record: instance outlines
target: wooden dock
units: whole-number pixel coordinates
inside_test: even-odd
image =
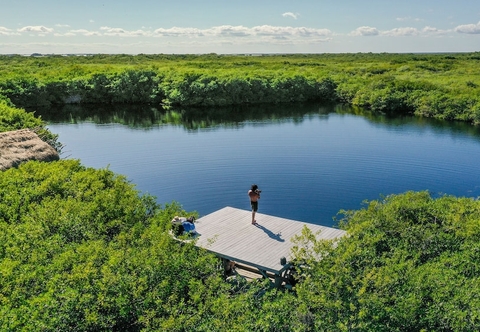
[[[305,225],[314,233],[320,232],[316,237],[320,239],[333,239],[341,237],[345,234],[343,230],[257,213],[256,218],[258,225],[251,225],[251,211],[243,210],[231,207],[226,207],[196,220],[197,246],[204,248],[222,258],[256,268],[263,276],[274,275],[281,279],[283,274],[290,266],[288,262],[292,259],[291,250],[294,244],[291,240],[293,236],[300,234]],[[286,257],[286,264],[282,264],[281,258]]]

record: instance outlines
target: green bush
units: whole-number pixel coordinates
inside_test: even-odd
[[[314,101],[339,101],[381,112],[394,114],[405,113],[476,123],[475,106],[478,102],[480,84],[477,73],[479,65],[475,54],[463,53],[454,57],[437,54],[414,55],[410,54],[353,54],[281,55],[255,57],[211,54],[205,55],[97,55],[85,57],[60,57],[52,56],[39,59],[11,56],[0,56],[0,95],[10,98],[12,102],[20,107],[30,107],[55,105],[67,103],[110,104],[114,103],[131,104],[148,104],[185,107],[189,106],[202,107]],[[438,100],[438,95],[445,100]]]
[[[96,170],[82,166],[78,161],[71,160],[48,163],[30,162],[0,173],[0,330],[112,330],[135,331],[153,324],[158,327],[167,326],[173,321],[186,324],[200,309],[205,302],[228,290],[221,283],[221,271],[216,268],[216,259],[190,244],[181,245],[168,234],[172,215],[185,213],[178,204],[167,204],[162,210],[151,196],[141,195],[126,179],[106,169]]]
[[[29,112],[25,112],[24,110],[13,107],[11,103],[6,99],[2,99],[4,100],[0,100],[0,132],[10,131],[15,130],[27,128],[33,128],[40,127],[44,125],[41,119],[37,118],[34,114]]]
[[[366,208],[356,211],[344,211],[340,222],[347,231],[348,236],[339,241],[336,246],[328,242],[315,240],[308,232],[298,239],[303,244],[307,243],[311,251],[297,250],[298,258],[309,262],[311,269],[305,277],[305,281],[297,287],[301,311],[310,313],[314,319],[311,324],[312,329],[324,330],[393,331],[474,331],[480,324],[480,241],[480,201],[468,198],[445,196],[435,199],[426,192],[409,192],[404,194],[387,196],[382,200],[369,202]]]
[[[58,140],[58,135],[51,133],[46,127],[44,122],[39,118],[35,117],[34,113],[28,112],[24,110],[13,107],[11,102],[6,98],[0,98],[0,132],[12,131],[22,129],[33,129],[41,139],[51,145],[57,152],[61,153],[63,146]]]

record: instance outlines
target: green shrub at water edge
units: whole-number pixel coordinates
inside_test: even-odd
[[[16,108],[6,99],[0,101],[0,132],[10,131],[15,130],[27,128],[35,128],[44,125],[41,119],[40,119],[30,112],[25,112],[24,110]]]
[[[0,56],[0,94],[10,98],[18,107],[30,107],[56,105],[68,103],[115,103],[132,104],[137,103],[176,107],[195,106],[210,107],[215,106],[314,101],[339,101],[380,112],[395,114],[404,113],[449,120],[458,120],[476,124],[480,123],[480,83],[479,78],[480,64],[477,53],[459,53],[454,55],[440,54],[302,54],[270,55],[257,57],[236,55],[96,55],[85,57],[52,57],[35,58],[12,56]]]
[[[349,234],[335,246],[327,242],[318,242],[307,232],[297,239],[307,250],[297,250],[298,258],[308,262],[311,269],[297,289],[300,306],[297,311],[310,314],[312,327],[319,330],[356,331],[475,331],[480,325],[480,201],[468,198],[445,196],[435,199],[426,192],[409,192],[404,194],[387,196],[382,200],[369,202],[366,208],[356,211],[345,211],[340,222]]]
[[[61,153],[63,146],[58,140],[58,135],[54,134],[47,129],[45,123],[31,112],[26,112],[25,110],[14,107],[12,103],[6,98],[2,98],[0,95],[0,132],[4,132],[22,129],[33,129],[41,139],[51,145],[59,153]]]

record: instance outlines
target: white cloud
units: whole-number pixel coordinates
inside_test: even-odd
[[[444,35],[452,31],[450,30],[441,30],[433,27],[427,26],[422,29],[422,33],[429,35]]]
[[[424,27],[422,31],[428,33],[435,33],[439,31],[438,29],[433,27],[427,26],[425,27]]]
[[[238,26],[222,25],[224,26],[219,26],[210,28],[205,30],[200,33],[199,32],[199,36],[203,36],[203,35],[207,36],[230,37],[247,37],[252,35],[252,33],[251,29],[242,26]]]
[[[154,35],[165,37],[256,37],[261,36],[282,37],[286,38],[291,37],[302,37],[306,38],[311,37],[322,37],[329,36],[333,33],[327,29],[317,29],[302,27],[283,27],[266,25],[249,28],[242,26],[238,26],[222,25],[203,30],[195,28],[181,28],[175,27],[168,29],[161,28],[154,31]]]
[[[104,31],[103,35],[113,36],[117,36],[126,35],[127,33],[127,31],[121,28],[102,27],[101,26],[100,30]]]
[[[327,29],[317,29],[301,27],[282,27],[274,26],[264,25],[262,26],[258,26],[251,29],[254,34],[258,36],[281,36],[288,37],[292,36],[297,37],[311,37],[326,36],[331,35],[331,31]]]
[[[0,36],[5,36],[18,35],[20,34],[12,30],[5,27],[1,27],[0,25]]]
[[[54,30],[55,29],[44,27],[46,26],[26,26],[17,30],[22,33],[25,32],[36,33],[40,35],[43,35],[52,33]]]
[[[76,30],[71,30],[66,34],[64,34],[69,36],[73,35],[77,35],[90,36],[101,36],[101,33],[96,31],[91,31],[84,29],[74,29]]]
[[[56,24],[55,26],[60,28],[65,27],[67,28],[71,26],[67,24]]]
[[[393,37],[414,36],[428,36],[437,35],[435,36],[445,35],[451,32],[453,30],[441,30],[434,27],[427,26],[420,30],[411,27],[395,28],[390,30],[384,31],[378,30],[377,28],[366,26],[362,26],[349,33],[350,36],[389,36]]]
[[[151,33],[146,31],[140,30],[131,31],[121,28],[101,27],[100,30],[104,31],[102,35],[110,36],[131,37],[143,36],[147,36],[151,35]]]
[[[281,15],[284,17],[290,17],[294,19],[297,19],[300,15],[298,13],[286,12]]]
[[[474,34],[480,34],[480,20],[477,24],[473,24],[461,25],[454,28],[454,31],[459,33]]]
[[[280,50],[282,46],[296,48],[301,45],[310,50],[314,49],[314,45],[335,41],[332,45],[339,45],[345,37],[388,37],[392,38],[409,36],[432,37],[444,36],[453,32],[472,33],[480,33],[480,22],[476,25],[469,25],[459,26],[453,30],[442,30],[429,26],[423,28],[403,27],[387,30],[382,30],[372,26],[361,26],[347,34],[336,34],[330,30],[305,27],[262,25],[250,27],[243,26],[223,25],[203,29],[188,27],[178,27],[153,29],[148,27],[143,27],[138,30],[130,30],[120,27],[103,26],[97,29],[75,29],[71,29],[66,25],[56,24],[56,30],[42,26],[26,26],[17,30],[13,30],[6,27],[0,27],[0,36],[15,34],[20,35],[31,35],[44,36],[49,34],[65,41],[75,41],[75,36],[94,37],[92,42],[106,41],[119,44],[126,43],[125,38],[130,37],[133,43],[137,42],[146,45],[163,45],[162,47],[179,47],[205,49],[209,47],[218,48],[225,46],[238,49],[245,46],[245,49],[268,49],[272,51]],[[330,48],[335,46],[326,46],[322,49]]]
[[[355,36],[376,36],[380,34],[379,30],[377,28],[366,26],[362,26],[351,32],[350,35]]]
[[[415,36],[419,35],[419,31],[415,28],[409,27],[405,27],[401,28],[396,28],[391,30],[385,31],[382,32],[382,35],[391,36]]]
[[[194,37],[203,36],[205,32],[202,32],[202,30],[195,28],[187,28],[173,27],[168,29],[162,28],[157,29],[153,32],[156,36],[167,37]]]
[[[152,34],[151,32],[142,30],[134,30],[136,31],[131,31],[129,32],[131,36],[151,36]]]

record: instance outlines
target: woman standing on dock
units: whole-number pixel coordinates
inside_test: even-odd
[[[261,190],[259,190],[257,185],[256,184],[252,184],[251,188],[248,192],[248,197],[249,195],[252,211],[252,224],[256,226],[257,223],[255,219],[255,215],[258,209],[258,201],[260,197]]]

